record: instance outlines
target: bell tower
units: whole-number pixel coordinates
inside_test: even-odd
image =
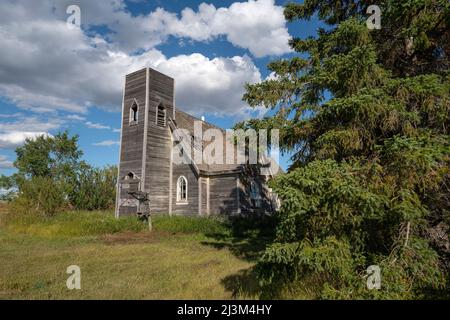
[[[172,143],[169,122],[175,119],[174,92],[174,79],[167,76],[151,68],[145,68],[126,75],[123,95],[118,186],[116,200],[116,216],[136,213],[140,210],[149,210],[153,213],[168,213],[170,209],[171,179],[171,162],[170,158]],[[139,208],[138,201],[129,194],[133,189],[149,194],[147,208]]]

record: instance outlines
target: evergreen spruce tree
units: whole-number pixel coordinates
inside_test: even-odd
[[[270,183],[282,200],[281,210],[277,214],[277,235],[274,243],[267,248],[257,267],[267,297],[278,297],[290,290],[311,290],[317,298],[397,298],[404,299],[442,297],[449,294],[450,156],[450,74],[448,70],[450,51],[450,2],[446,0],[398,0],[376,1],[381,10],[381,29],[369,30],[366,24],[369,1],[337,0],[305,0],[303,4],[289,4],[284,8],[287,20],[308,19],[316,14],[328,27],[318,30],[317,37],[291,40],[291,47],[300,54],[291,59],[271,62],[268,67],[276,76],[257,84],[247,85],[244,100],[254,107],[262,105],[273,110],[270,117],[241,122],[237,128],[280,129],[280,146],[283,151],[293,152],[292,165],[287,173],[277,177]],[[381,289],[369,290],[366,285],[367,267],[378,265],[381,271]]]

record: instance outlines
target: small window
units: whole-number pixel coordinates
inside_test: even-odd
[[[125,180],[130,180],[139,179],[137,175],[132,172],[130,172],[126,174],[123,178]]]
[[[165,127],[166,125],[166,110],[164,106],[160,105],[157,108],[156,120],[156,124],[161,127]]]
[[[261,191],[259,185],[255,182],[257,181],[251,181],[250,190],[250,196],[252,204],[253,207],[257,208],[261,207]]]
[[[187,202],[187,179],[183,176],[182,176],[178,178],[177,185],[177,202]]]
[[[130,115],[129,122],[132,123],[137,123],[138,119],[138,105],[136,100],[134,100],[130,108]]]

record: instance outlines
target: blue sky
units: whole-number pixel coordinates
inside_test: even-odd
[[[0,60],[0,174],[11,174],[14,170],[11,165],[15,158],[14,148],[22,144],[25,137],[44,133],[53,134],[63,130],[79,135],[79,144],[84,153],[84,159],[94,166],[118,163],[122,79],[125,74],[145,66],[153,67],[174,77],[177,85],[177,107],[198,116],[205,116],[206,120],[224,128],[231,128],[235,122],[256,115],[240,99],[244,82],[258,82],[269,76],[266,66],[271,60],[292,57],[292,53],[286,44],[287,37],[304,37],[315,34],[319,24],[316,20],[287,23],[282,15],[282,6],[286,1],[261,0],[236,3],[232,1],[144,1],[137,0],[85,1],[46,0],[29,2],[7,0],[0,3],[0,41],[2,45]],[[68,4],[78,4],[81,10],[81,30],[68,30],[65,20],[69,15],[65,12]],[[284,169],[289,164],[288,155],[280,159]]]

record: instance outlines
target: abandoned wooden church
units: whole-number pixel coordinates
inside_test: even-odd
[[[173,79],[149,67],[126,75],[122,109],[122,121],[118,189],[116,203],[116,216],[146,212],[191,215],[232,214],[274,211],[278,205],[278,201],[266,184],[271,175],[262,175],[258,165],[227,164],[183,163],[174,162],[174,153],[183,152],[183,143],[190,140],[176,134],[183,128],[184,135],[194,137],[194,122],[200,123],[204,130],[211,128],[219,129],[211,124],[196,118],[178,109],[175,105],[174,92],[176,86]],[[198,144],[194,146],[186,146],[184,157],[191,158]],[[200,143],[200,148],[204,148],[204,144]]]

